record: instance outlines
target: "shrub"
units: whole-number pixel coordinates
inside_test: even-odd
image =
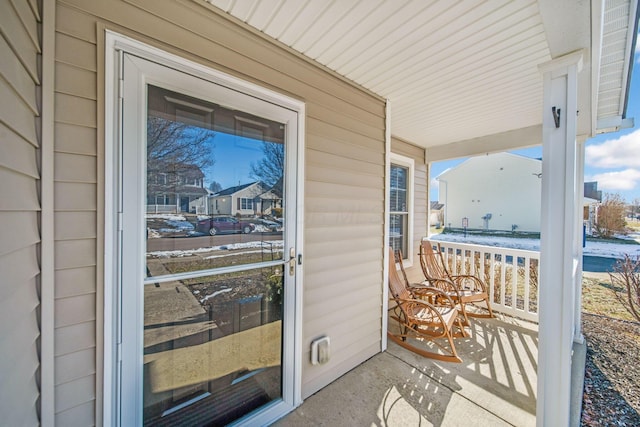
[[[613,290],[615,296],[622,304],[628,312],[632,315],[640,322],[640,255],[633,259],[629,254],[625,254],[623,259],[617,261],[614,267],[614,272],[609,273],[611,280],[613,286],[622,288],[623,292],[617,292]]]
[[[598,208],[597,214],[596,231],[601,237],[608,238],[612,237],[615,234],[626,234],[626,225],[625,214],[626,206],[625,202],[619,194],[610,194],[606,193],[601,204]]]

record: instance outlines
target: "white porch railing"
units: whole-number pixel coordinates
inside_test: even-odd
[[[539,252],[506,248],[439,241],[445,261],[452,272],[456,274],[475,274],[489,286],[490,298],[493,310],[502,313],[538,323],[538,302]]]
[[[177,206],[173,205],[146,205],[146,212],[148,213],[159,214],[175,214],[179,213],[178,208]]]

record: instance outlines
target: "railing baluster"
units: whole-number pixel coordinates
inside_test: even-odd
[[[491,274],[488,275],[491,277],[491,282],[489,285],[491,288],[491,303],[495,305],[496,299],[496,294],[495,296],[496,290],[496,254],[492,253],[490,258],[489,256],[489,267],[491,270]]]
[[[518,279],[517,264],[517,256],[512,256],[511,268],[512,272],[512,278],[511,276],[512,286],[511,293],[512,295],[511,300],[511,304],[514,312],[518,310],[517,302],[518,294],[517,277]]]
[[[524,259],[524,312],[530,312],[530,295],[529,297],[530,289],[530,274],[531,258],[527,256]]]
[[[532,264],[539,272],[539,252],[514,249],[492,247],[460,243],[440,242],[443,252],[443,257],[451,271],[460,274],[475,274],[483,280],[487,279],[488,283],[490,300],[494,311],[516,316],[529,320],[538,322],[538,294],[532,295],[532,282],[538,275],[531,274]],[[519,289],[519,275],[518,270],[520,259],[524,265],[523,284],[522,289]],[[522,298],[523,304],[522,309],[518,308],[518,297]],[[495,289],[497,275],[499,275],[497,284],[500,288],[498,294]],[[507,281],[507,272],[511,273],[511,278]],[[511,302],[507,303],[507,295],[510,295]],[[511,285],[511,290],[507,292],[507,285]],[[512,257],[511,262],[507,262],[507,257]],[[475,265],[477,255],[479,266]]]

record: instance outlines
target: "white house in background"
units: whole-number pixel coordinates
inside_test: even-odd
[[[204,188],[204,174],[197,165],[167,160],[150,162],[147,172],[147,203],[146,207],[147,213],[183,213],[187,212],[202,213],[202,206],[197,203],[207,196],[208,190]]]
[[[214,194],[214,193],[209,190],[205,188],[208,193],[194,200],[189,203],[189,212],[194,213],[200,215],[209,215],[209,197]]]
[[[264,183],[258,182],[251,183],[230,187],[210,196],[208,202],[208,214],[213,215],[249,216],[260,214],[271,214],[273,208],[282,206],[281,199],[273,188],[269,189]]]
[[[540,232],[542,160],[503,152],[483,156],[473,157],[455,167],[443,172],[436,178],[439,182],[439,202],[444,204],[444,227],[462,228],[465,217],[469,229]]]
[[[597,189],[597,182],[585,182],[584,185],[583,214],[583,218],[585,230],[585,233],[589,235],[593,235],[595,226],[597,222],[597,216],[598,208],[602,200],[602,191]]]
[[[429,218],[429,222],[432,226],[436,226],[438,228],[444,226],[444,204],[437,201],[430,201]]]

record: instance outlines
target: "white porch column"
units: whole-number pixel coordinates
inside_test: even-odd
[[[584,336],[582,335],[581,322],[582,275],[583,263],[583,255],[584,223],[584,174],[585,152],[585,145],[586,137],[579,137],[577,142],[576,161],[576,181],[575,224],[577,232],[575,238],[576,242],[578,266],[576,274],[574,286],[575,290],[574,301],[574,326],[573,341],[579,343],[584,343]]]
[[[575,297],[580,249],[577,244],[576,207],[578,180],[576,176],[579,168],[577,162],[578,147],[576,142],[577,124],[577,76],[582,67],[583,53],[579,51],[553,60],[540,66],[544,81],[543,92],[543,145],[540,264],[538,376],[537,395],[537,426],[568,426],[570,417],[571,362],[576,304]]]

